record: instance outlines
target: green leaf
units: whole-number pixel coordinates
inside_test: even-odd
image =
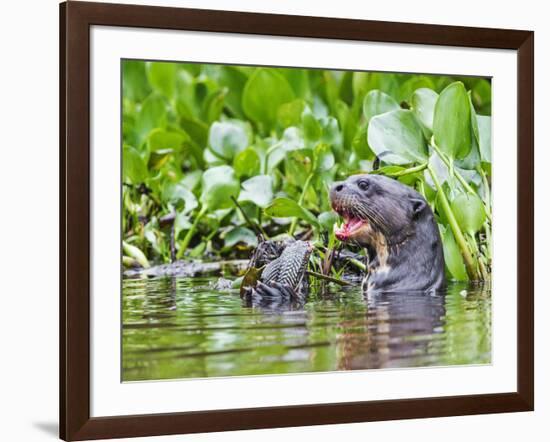
[[[443,226],[439,225],[441,233],[442,239],[445,264],[448,271],[455,280],[460,281],[468,281],[468,277],[461,253],[457,245],[453,234],[450,228],[445,229]]]
[[[179,117],[189,119],[197,118],[198,108],[196,101],[196,83],[194,78],[190,73],[183,69],[177,71],[176,82],[176,96],[175,107]]]
[[[435,172],[439,182],[442,184],[449,181],[449,170],[445,163],[441,159],[438,154],[434,152],[430,157],[429,164]],[[455,162],[454,172],[461,175],[464,180],[479,186],[481,182],[481,178],[475,170],[466,170],[461,167],[465,166],[462,163],[468,160],[468,156],[465,160]],[[435,189],[435,185],[429,172],[425,170],[425,177],[428,185]]]
[[[211,149],[205,149],[203,153],[203,158],[206,164],[206,168],[211,167],[218,165],[226,164],[227,161],[214,154]]]
[[[301,121],[301,117],[306,105],[305,101],[301,99],[296,99],[294,100],[283,104],[279,107],[277,115],[278,120],[280,125],[285,128],[298,125]]]
[[[158,222],[155,217],[153,220],[146,224],[144,230],[144,236],[147,240],[153,249],[158,255],[162,255],[165,248],[164,242],[161,234],[158,228]]]
[[[472,100],[476,108],[481,112],[486,113],[491,111],[491,97],[492,99],[491,85],[489,81],[485,79],[479,79],[474,85],[472,91]]]
[[[150,84],[154,90],[160,93],[169,99],[174,97],[176,86],[176,74],[177,64],[172,62],[147,62],[147,76]]]
[[[197,245],[189,252],[189,256],[193,258],[198,258],[203,255],[207,245],[205,241],[202,241]]]
[[[233,162],[233,166],[235,170],[236,175],[240,178],[244,176],[250,177],[257,175],[260,171],[261,161],[256,149],[250,147],[238,153],[235,157]]]
[[[203,147],[207,144],[208,132],[208,126],[199,120],[186,118],[180,118],[180,125],[191,138],[198,146]]]
[[[242,123],[234,121],[227,121],[225,122],[214,122],[210,128],[209,137],[209,145],[213,152],[222,158],[230,160],[238,153],[242,151],[247,147],[249,142],[248,135]]]
[[[392,176],[401,172],[408,169],[405,168],[405,167],[393,165],[389,165],[391,166],[384,166],[379,168],[379,169],[368,172],[371,174],[388,176]]]
[[[159,149],[151,152],[149,156],[148,167],[151,170],[158,170],[162,168],[169,160],[172,156],[175,150],[172,149]]]
[[[429,163],[436,176],[438,181],[442,185],[448,181],[449,177],[449,170],[448,168],[439,155],[435,152],[433,152],[429,159]],[[435,184],[432,179],[431,175],[427,169],[424,175],[428,185],[435,189]]]
[[[467,232],[471,235],[475,235],[482,227],[486,218],[484,207],[482,201],[477,195],[467,194],[461,194],[454,198],[451,204],[451,207],[457,221],[463,231]]]
[[[123,176],[125,181],[135,185],[137,185],[145,182],[148,177],[148,170],[145,161],[137,150],[130,146],[124,146],[123,151]]]
[[[138,267],[139,265],[139,263],[133,258],[123,255],[122,258],[122,263],[125,268],[131,268]]]
[[[359,125],[359,121],[355,116],[355,110],[351,110],[347,104],[341,100],[336,101],[336,116],[338,123],[338,125],[342,130],[344,144],[346,149],[350,147],[355,134]]]
[[[201,170],[193,170],[195,171],[190,171],[182,178],[181,182],[185,187],[191,191],[194,191],[200,183],[201,182],[202,172]]]
[[[130,60],[123,60],[122,65],[122,72],[123,78],[122,82],[123,92],[123,97],[133,101],[140,102],[150,94],[151,90],[147,77],[144,63],[140,61]]]
[[[321,141],[331,146],[332,148],[337,149],[341,148],[342,144],[342,135],[339,128],[337,119],[329,116],[330,117],[324,117],[319,120],[322,130]]]
[[[304,99],[308,97],[309,93],[309,89],[308,70],[304,69],[290,68],[279,69],[286,79],[293,90],[296,96]]]
[[[295,217],[308,222],[318,227],[319,225],[317,218],[309,211],[299,205],[294,201],[288,198],[281,197],[275,199],[272,204],[265,209],[266,214],[272,217],[279,217],[283,218],[290,217]]]
[[[464,85],[460,82],[455,82],[446,87],[441,93],[436,103],[434,114],[433,131],[436,145],[452,159],[461,159],[466,157],[469,153],[472,146],[472,137],[470,101]]]
[[[288,152],[304,149],[305,147],[305,143],[300,131],[297,127],[291,126],[284,130],[283,136],[280,141],[269,146],[268,150],[269,152],[267,166],[267,170],[270,172],[276,168],[287,156]]]
[[[366,94],[363,103],[363,114],[367,122],[374,116],[398,109],[400,108],[399,104],[390,96],[379,90],[372,90]]]
[[[313,149],[305,149],[295,150],[288,153],[285,158],[286,183],[293,185],[297,185],[302,188],[307,178],[313,170],[314,163],[313,156]]]
[[[398,165],[410,163],[422,163],[427,161],[428,157],[428,149],[420,126],[413,114],[410,110],[405,110],[399,109],[376,116],[370,120],[368,128],[368,144],[376,155],[385,163]]]
[[[161,128],[165,126],[166,122],[166,102],[161,96],[152,94],[144,101],[137,116],[136,124],[138,139],[140,145],[148,136],[151,131],[155,128]]]
[[[297,150],[305,148],[305,144],[302,136],[298,128],[294,127],[289,127],[284,131],[283,136],[281,141],[281,145],[284,150],[288,152],[289,151]]]
[[[123,252],[128,256],[135,259],[143,268],[149,268],[150,264],[145,255],[139,248],[133,245],[123,241]]]
[[[330,170],[334,167],[335,163],[335,159],[331,149],[329,145],[325,143],[319,143],[314,149],[314,159],[317,173],[322,173]]]
[[[468,91],[468,95],[470,106],[470,117],[472,133],[472,143],[478,143],[479,145],[479,131],[478,124],[476,116],[476,112],[473,104],[471,94],[471,90],[469,93]]]
[[[186,231],[190,229],[192,227],[192,223],[190,222],[189,215],[186,214],[182,212],[178,212],[176,215],[174,222],[174,233],[176,240],[179,236],[180,231]]]
[[[257,175],[247,180],[242,183],[242,190],[239,196],[239,202],[244,201],[249,201],[262,208],[266,208],[271,202],[273,198],[273,185],[272,178],[267,175]]]
[[[468,93],[470,104],[470,116],[472,135],[472,146],[467,156],[460,160],[455,160],[455,165],[464,169],[473,170],[477,169],[480,164],[479,139],[479,129],[475,110],[471,99],[471,95],[472,94]]]
[[[491,153],[491,117],[478,115],[477,119],[479,131],[479,148],[482,162],[490,163],[492,158]]]
[[[368,144],[367,139],[368,125],[364,124],[358,128],[353,138],[351,143],[353,150],[359,159],[368,160],[374,159],[374,154]]]
[[[270,151],[267,157],[267,172],[271,172],[284,160],[286,156],[286,152],[284,148],[280,145],[275,145],[274,150]]]
[[[240,118],[244,116],[241,103],[241,99],[245,84],[248,78],[246,74],[233,66],[221,66],[220,73],[220,85],[225,87],[228,91],[225,100],[225,104],[231,111],[234,115]]]
[[[334,225],[338,220],[338,216],[335,212],[331,211],[327,211],[320,214],[319,213],[318,220],[319,224],[322,226],[325,231],[332,232]]]
[[[473,145],[468,155],[464,158],[460,160],[455,160],[455,166],[466,170],[473,171],[480,165],[480,155],[478,146],[475,137],[472,137],[472,141]]]
[[[338,95],[340,99],[347,104],[351,105],[354,99],[353,84],[353,71],[345,71],[342,75],[339,85]]]
[[[431,77],[425,76],[412,75],[411,77],[399,86],[399,90],[397,96],[396,94],[396,99],[400,101],[410,102],[411,99],[414,92],[419,89],[434,89],[435,85]]]
[[[163,187],[162,196],[163,201],[168,202],[173,204],[177,204],[178,202],[183,201],[185,205],[181,213],[186,214],[198,207],[198,203],[196,198],[194,194],[184,185],[183,181],[178,183],[168,183]]]
[[[256,235],[253,231],[244,227],[240,226],[234,228],[227,233],[224,238],[224,246],[230,248],[239,243],[243,243],[251,247],[257,247],[258,241]]]
[[[354,72],[353,79],[353,88],[356,98],[361,97],[366,93],[374,89],[378,89],[391,96],[396,96],[399,88],[399,84],[395,74],[391,74],[378,72],[373,72],[369,73],[365,72]]]
[[[239,194],[240,188],[239,182],[235,177],[234,171],[232,167],[225,165],[209,168],[202,174],[202,191],[200,199],[202,205],[211,211],[219,209],[224,209],[232,207],[233,203],[231,196],[237,198]]]
[[[294,92],[283,75],[271,69],[258,68],[249,78],[243,90],[242,103],[243,110],[248,117],[261,125],[264,131],[268,131],[275,126],[277,118],[277,111],[281,105],[294,99]]]
[[[180,149],[184,141],[188,138],[184,132],[168,131],[164,129],[154,129],[149,133],[148,140],[148,147],[150,152],[167,149],[178,150]]]
[[[250,267],[246,272],[242,278],[241,283],[239,288],[240,290],[240,296],[242,299],[245,295],[246,291],[245,289],[249,287],[255,287],[257,282],[261,276],[262,270],[254,267]]]
[[[319,118],[328,116],[329,111],[327,106],[324,101],[323,101],[319,95],[314,95],[313,98],[312,111],[316,118]]]
[[[336,78],[336,72],[332,71],[321,71],[321,75],[323,79],[323,86],[321,91],[324,92],[323,97],[326,101],[331,112],[334,113],[336,103],[338,99],[338,86]]]
[[[321,136],[322,131],[321,127],[319,123],[308,107],[306,107],[302,114],[302,122],[303,134],[305,139],[311,141],[317,141]]]
[[[422,125],[432,133],[433,128],[434,112],[436,103],[439,96],[435,91],[427,88],[421,88],[416,90],[415,90],[411,97],[411,108]]]
[[[352,87],[353,93],[356,99],[363,96],[369,91],[369,73],[365,72],[353,72],[352,79]]]
[[[227,94],[227,91],[224,87],[223,89],[216,91],[208,96],[208,98],[204,101],[202,114],[205,121],[209,124],[219,119],[221,115],[225,102],[225,98]]]

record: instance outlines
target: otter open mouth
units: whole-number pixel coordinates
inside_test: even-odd
[[[365,220],[360,219],[347,214],[339,213],[344,219],[344,223],[341,225],[335,225],[334,232],[337,239],[344,241],[353,238],[354,234],[358,232],[365,226],[369,223]]]

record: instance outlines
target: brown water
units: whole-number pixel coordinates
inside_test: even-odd
[[[245,307],[237,292],[222,292],[212,288],[216,278],[154,278],[150,279],[124,279],[123,284],[123,381],[312,372],[342,370],[480,364],[491,363],[491,297],[489,288],[452,284],[445,293],[438,295],[415,293],[387,294],[365,297],[358,286],[350,289],[333,288],[322,295],[314,288],[306,304],[301,307],[279,306]]]

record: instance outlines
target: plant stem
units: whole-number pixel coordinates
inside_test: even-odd
[[[484,281],[489,281],[490,279],[487,269],[482,257],[480,256],[478,259],[478,261],[482,276],[483,276]]]
[[[484,281],[486,278],[486,274],[483,273],[483,270],[479,264],[480,260],[482,256],[479,245],[476,240],[475,236],[471,234],[466,233],[467,242],[470,248],[471,255],[474,257],[474,261],[478,270],[478,275],[480,274]]]
[[[236,198],[233,196],[230,197],[244,218],[246,223],[252,228],[256,234],[260,236],[264,239],[269,239],[268,235],[266,233],[261,226],[262,225],[256,223],[251,220],[238,202]]]
[[[308,189],[311,181],[314,175],[313,173],[310,173],[307,178],[305,182],[303,187],[302,192],[298,201],[298,205],[302,206],[305,199],[305,196]],[[292,237],[297,226],[298,220],[299,219],[295,217],[292,221],[291,225],[290,226],[288,234]]]
[[[443,152],[432,142],[432,146],[438,155],[449,169],[451,174],[458,179],[464,189],[469,193],[477,197],[479,196],[476,191],[470,186],[459,172],[455,173],[454,169],[453,162],[447,158]],[[483,207],[487,217],[491,222],[491,214],[490,203],[484,201]],[[483,176],[478,169],[475,169],[481,174],[482,178]],[[486,183],[486,177],[485,180]]]
[[[451,229],[459,247],[462,256],[465,263],[468,275],[471,280],[478,280],[479,278],[477,268],[474,261],[465,238],[456,219],[435,172],[429,164],[428,169],[433,181],[440,196],[444,212],[449,222]]]
[[[173,221],[170,230],[170,262],[174,262],[176,258],[175,241],[175,224]]]
[[[351,283],[335,278],[326,275],[311,271],[306,271],[307,274],[316,278],[326,280],[343,286],[347,286],[351,285]]]
[[[347,261],[359,269],[363,271],[366,271],[367,269],[366,265],[358,260],[354,258],[350,259]]]
[[[476,167],[477,172],[481,175],[484,187],[485,192],[484,193],[484,197],[487,214],[488,217],[491,218],[491,191],[485,171],[479,166]]]
[[[207,206],[202,206],[201,210],[200,210],[195,219],[191,227],[188,231],[181,244],[177,254],[177,258],[180,259],[182,258],[187,248],[201,218],[206,214],[207,210]]]
[[[280,140],[272,145],[266,150],[264,162],[264,173],[267,174],[268,172],[268,162],[270,154],[284,143]]]
[[[491,248],[492,244],[492,240],[491,227],[488,221],[487,220],[484,224],[485,234],[486,250],[486,254],[485,254],[487,258],[489,263],[491,262],[492,258],[492,250]]]
[[[480,175],[481,175],[484,187],[484,199],[487,215],[487,219],[484,224],[486,246],[486,251],[485,255],[489,264],[491,261],[491,246],[492,242],[491,227],[492,218],[491,195],[491,191],[487,177],[485,172],[482,167],[478,166],[476,169]]]
[[[432,146],[438,155],[442,160],[448,168],[452,176],[456,177],[466,191],[476,196],[478,196],[476,192],[465,180],[460,173],[454,173],[454,168],[452,163],[443,152],[439,149],[435,143],[431,143]]]
[[[387,174],[387,176],[394,177],[399,177],[410,174],[415,173],[422,171],[428,167],[428,163],[424,163],[424,164],[403,170],[398,172],[392,173]]]

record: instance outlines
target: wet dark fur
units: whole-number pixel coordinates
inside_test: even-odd
[[[331,189],[330,197],[333,208],[340,214],[348,214],[360,219],[368,221],[368,226],[348,240],[365,248],[368,255],[368,273],[363,282],[363,290],[388,292],[395,291],[431,291],[442,290],[445,286],[444,257],[439,233],[432,210],[421,195],[413,189],[395,180],[384,176],[363,174],[351,176],[344,182],[335,183]]]

